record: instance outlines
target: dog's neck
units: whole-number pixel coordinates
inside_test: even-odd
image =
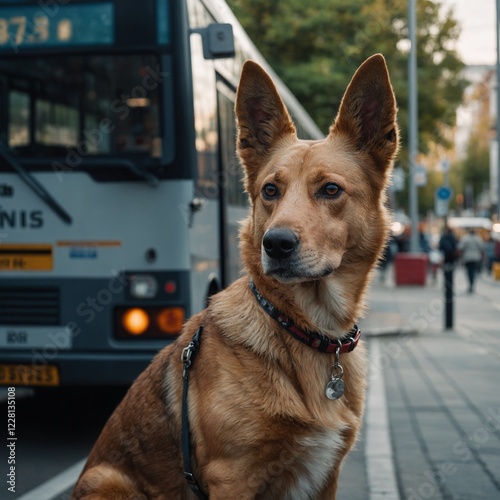
[[[353,328],[363,314],[365,307],[364,296],[372,277],[372,272],[378,257],[383,238],[371,249],[350,248],[339,267],[328,276],[312,281],[290,284],[281,282],[264,274],[261,262],[261,240],[254,235],[253,213],[240,228],[240,247],[243,266],[246,273],[266,299],[290,318],[303,330],[318,331],[331,338],[339,339]]]
[[[369,281],[370,270],[368,269],[361,275],[363,279],[355,278],[348,280],[343,279],[341,273],[318,280],[303,283],[291,284],[284,284],[264,276],[260,272],[250,274],[257,287],[267,299],[276,307],[281,308],[283,312],[302,328],[311,331],[317,331],[331,338],[340,339],[347,331],[351,330],[361,315],[364,308],[363,296]]]
[[[298,307],[308,315],[312,322],[327,335],[336,335],[342,333],[357,321],[357,315],[352,306],[349,302],[345,288],[341,280],[330,277],[329,279],[319,280],[310,284],[303,284],[295,288],[294,293],[294,298]]]

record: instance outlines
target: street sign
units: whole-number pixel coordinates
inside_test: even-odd
[[[436,198],[437,198],[444,201],[449,201],[451,197],[452,193],[452,191],[450,187],[446,186],[442,186],[436,189]]]
[[[395,191],[402,191],[404,190],[405,180],[405,173],[401,167],[397,167],[393,169],[392,180],[392,190]]]
[[[434,212],[436,217],[443,217],[447,215],[448,213],[448,201],[442,200],[441,200],[436,197],[435,200]]]
[[[440,169],[442,173],[447,173],[450,171],[451,163],[449,159],[445,158],[446,159],[442,159],[440,163]]]
[[[416,186],[421,187],[425,186],[427,183],[427,172],[425,166],[419,164],[414,166],[414,181]]]
[[[448,215],[448,209],[449,201],[452,196],[452,189],[448,186],[441,186],[435,190],[435,200],[434,211],[436,216],[444,216]]]

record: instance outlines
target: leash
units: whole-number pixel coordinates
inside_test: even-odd
[[[208,500],[208,496],[200,487],[192,471],[191,458],[191,447],[189,423],[188,408],[188,372],[200,347],[200,341],[204,326],[200,326],[193,337],[189,345],[183,349],[181,359],[184,365],[183,376],[183,386],[181,428],[181,440],[183,460],[184,470],[184,476],[192,490],[198,498]]]

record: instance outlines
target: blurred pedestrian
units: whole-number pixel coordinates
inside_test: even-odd
[[[419,233],[419,243],[420,251],[424,253],[428,254],[430,250],[430,247],[427,235],[421,230]]]
[[[492,275],[494,280],[500,280],[500,238],[498,235],[495,237],[495,241],[493,249]]]
[[[470,229],[468,233],[460,239],[458,247],[462,260],[466,268],[469,285],[469,293],[473,293],[476,274],[480,268],[483,257],[484,247],[483,241],[479,236],[475,234],[474,230]]]
[[[436,285],[437,279],[437,272],[442,262],[442,255],[438,248],[431,247],[429,254],[429,259],[432,279],[432,283]]]
[[[497,237],[497,238],[494,245],[493,252],[493,259],[495,263],[499,263],[500,261],[500,238]]]
[[[447,226],[439,241],[439,249],[443,255],[443,264],[454,264],[458,257],[457,248],[458,243],[456,238],[451,228]]]
[[[494,260],[495,256],[494,254],[495,244],[495,240],[490,236],[488,240],[484,245],[485,258],[485,262],[488,273],[491,273]]]
[[[398,251],[398,246],[394,238],[391,236],[385,248],[382,256],[379,261],[380,277],[380,281],[384,284],[386,280],[387,270],[388,266],[392,263],[394,256]]]

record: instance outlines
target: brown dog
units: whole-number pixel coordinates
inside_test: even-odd
[[[196,499],[184,477],[180,421],[189,420],[192,470],[202,491],[212,500],[269,499],[335,499],[340,464],[354,443],[362,416],[365,385],[365,352],[357,343],[354,325],[362,310],[364,293],[388,233],[388,216],[384,207],[386,186],[398,144],[395,101],[383,56],[375,54],[358,69],[344,95],[338,115],[324,141],[299,141],[292,121],[269,76],[254,62],[245,63],[237,95],[238,151],[246,173],[246,188],[251,198],[251,213],[241,229],[241,251],[247,275],[214,297],[207,309],[189,320],[177,342],[162,351],[136,381],[106,425],[73,492],[73,499]],[[189,370],[188,415],[182,415],[183,369],[182,353],[199,327],[203,326],[199,350]]]

